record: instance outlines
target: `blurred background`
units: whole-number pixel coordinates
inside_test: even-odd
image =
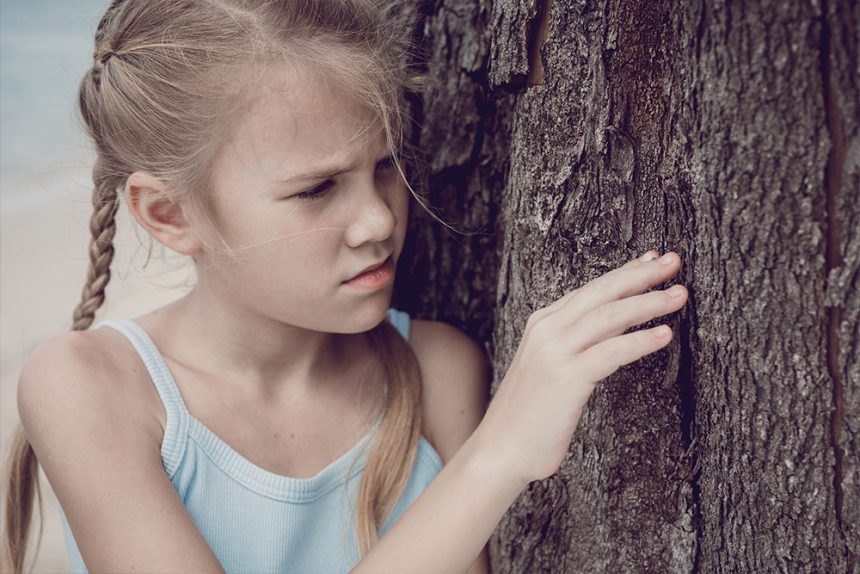
[[[3,374],[0,383],[0,454],[5,468],[10,436],[19,422],[15,393],[22,363],[42,341],[70,329],[72,313],[79,300],[88,267],[89,221],[91,210],[91,168],[95,156],[77,112],[77,91],[80,80],[92,64],[93,38],[99,19],[111,0],[0,0],[0,217],[0,348]],[[117,220],[116,256],[104,306],[99,310],[95,322],[114,317],[135,317],[181,296],[191,276],[190,261],[153,243],[142,229],[133,224],[123,204]],[[38,524],[34,525],[30,554],[35,573],[70,572],[55,497],[42,474],[45,509],[45,526],[40,552],[32,559]]]

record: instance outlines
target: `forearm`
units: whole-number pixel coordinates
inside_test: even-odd
[[[528,483],[513,478],[504,472],[495,462],[479,453],[474,433],[427,488],[395,523],[378,544],[351,572],[355,574],[377,574],[410,572],[416,574],[464,574],[476,559],[503,515]]]

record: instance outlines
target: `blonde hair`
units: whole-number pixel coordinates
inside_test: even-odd
[[[93,170],[90,264],[80,304],[74,309],[72,330],[88,330],[104,300],[114,252],[113,241],[120,192],[132,171],[146,171],[170,184],[171,193],[185,196],[193,213],[218,235],[211,218],[211,163],[219,145],[250,104],[247,86],[264,64],[290,64],[337,80],[381,121],[398,172],[416,201],[442,225],[409,184],[401,160],[415,157],[402,136],[407,119],[406,95],[419,92],[427,79],[409,68],[415,54],[402,25],[405,13],[401,2],[379,0],[114,0],[100,21],[95,38],[94,64],[80,82],[78,101],[81,115],[98,153]],[[367,460],[357,502],[356,529],[362,558],[377,542],[379,533],[404,490],[416,457],[421,425],[421,376],[413,350],[390,323],[384,321],[367,334],[384,367],[386,386],[382,420]],[[22,573],[35,495],[42,515],[37,459],[19,423],[13,439],[5,482],[7,486],[3,570]],[[207,241],[207,250],[218,249]]]

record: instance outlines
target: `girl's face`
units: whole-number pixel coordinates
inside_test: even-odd
[[[278,70],[254,94],[258,99],[217,156],[213,176],[213,218],[224,241],[234,250],[238,263],[223,255],[199,268],[200,283],[229,305],[237,305],[255,314],[318,331],[349,333],[366,331],[382,320],[390,304],[393,282],[372,292],[343,284],[366,268],[390,256],[396,265],[405,239],[409,194],[391,161],[379,121],[367,129],[374,116],[337,89],[336,85]]]

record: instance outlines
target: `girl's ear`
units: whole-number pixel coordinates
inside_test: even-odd
[[[138,171],[131,174],[126,182],[124,193],[128,207],[134,218],[159,242],[170,249],[180,254],[193,255],[200,251],[203,245],[195,227],[184,212],[182,204],[169,194],[167,185],[161,180],[148,173]]]

